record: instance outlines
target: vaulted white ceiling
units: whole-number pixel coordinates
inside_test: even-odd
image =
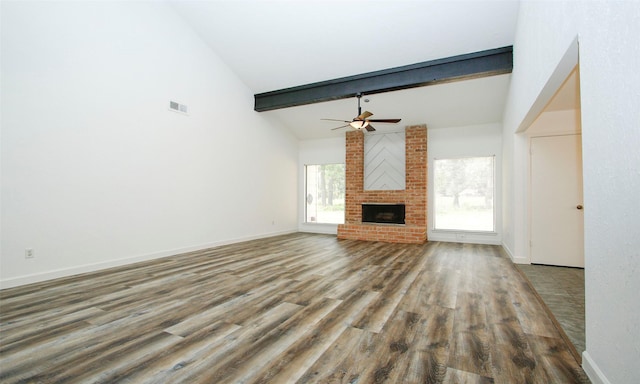
[[[259,93],[453,56],[512,45],[516,29],[518,1],[463,0],[459,1],[433,0],[305,1],[234,0],[230,1],[172,1],[172,6],[254,93]],[[376,124],[378,131],[398,130],[406,125],[426,124],[430,127],[444,127],[501,122],[509,85],[510,74],[364,96],[371,101],[362,103],[362,109],[374,112],[374,118],[403,118],[398,125]],[[336,123],[319,120],[325,118],[351,120],[357,113],[357,100],[353,98],[264,112],[289,127],[300,140],[344,135],[345,129],[332,131]]]

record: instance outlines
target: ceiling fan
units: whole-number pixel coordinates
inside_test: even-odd
[[[356,96],[358,100],[358,115],[354,119],[350,121],[333,119],[320,119],[322,120],[343,122],[348,124],[331,129],[334,130],[344,128],[350,126],[353,128],[358,130],[365,129],[370,132],[375,131],[375,129],[370,123],[397,123],[401,121],[401,119],[369,119],[367,118],[373,115],[370,111],[361,112],[360,100],[362,96],[362,93],[357,93]]]

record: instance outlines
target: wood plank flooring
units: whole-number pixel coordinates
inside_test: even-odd
[[[225,246],[98,272],[0,291],[0,382],[8,383],[394,383],[589,383],[587,378],[529,286],[497,246],[430,242],[422,246],[339,240],[335,236],[298,233]]]

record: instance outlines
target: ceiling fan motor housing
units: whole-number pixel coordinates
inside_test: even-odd
[[[358,100],[358,114],[351,122],[342,120],[326,119],[322,120],[341,121],[347,123],[346,125],[334,128],[332,130],[343,128],[349,126],[355,129],[360,130],[365,129],[370,132],[375,131],[375,129],[371,124],[371,122],[380,123],[397,123],[401,121],[401,119],[369,119],[367,118],[373,115],[370,111],[361,112],[360,100],[362,96],[362,93],[357,93],[356,96]],[[369,100],[365,99],[365,103]]]

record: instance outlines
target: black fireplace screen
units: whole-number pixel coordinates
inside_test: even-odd
[[[405,204],[362,204],[362,222],[378,223],[401,224],[405,224]]]

